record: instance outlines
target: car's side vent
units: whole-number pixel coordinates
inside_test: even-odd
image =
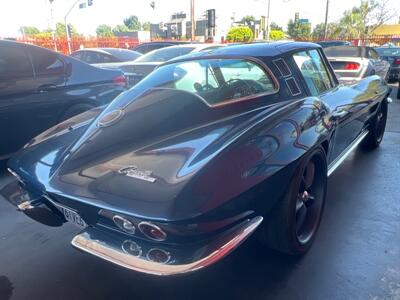
[[[287,77],[291,75],[292,75],[291,71],[285,61],[281,58],[277,59],[272,61],[276,67],[279,71],[282,77]]]
[[[296,78],[291,77],[286,79],[285,80],[286,84],[292,95],[292,96],[296,96],[301,94],[301,92],[300,88],[295,79]]]

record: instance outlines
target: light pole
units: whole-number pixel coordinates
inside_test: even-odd
[[[326,12],[325,17],[324,34],[324,40],[328,39],[327,38],[328,32],[328,22],[329,6],[329,0],[327,0],[326,3]]]
[[[194,5],[194,0],[191,0],[191,40],[193,41],[195,38],[195,20],[194,9],[195,9],[194,7],[195,3]]]
[[[67,18],[69,14],[70,14],[72,10],[80,0],[76,0],[70,8],[64,18],[64,21],[66,33],[68,48],[68,52],[70,55],[72,51],[71,46],[71,39],[70,34],[68,28]]]
[[[270,29],[270,24],[269,26],[270,22],[270,0],[268,0],[267,3],[267,9],[266,26],[266,38],[268,42],[270,39],[270,33],[269,35]]]

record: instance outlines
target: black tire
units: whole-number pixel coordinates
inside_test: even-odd
[[[397,92],[397,99],[400,99],[400,78],[399,80]]]
[[[311,246],[315,238],[321,219],[325,204],[327,180],[327,164],[325,150],[319,146],[310,152],[307,156],[303,158],[297,169],[283,198],[265,218],[266,221],[260,231],[259,236],[263,244],[272,249],[292,255],[301,255],[307,252]],[[313,204],[305,205],[303,195],[300,191],[303,185],[305,176],[311,163],[314,165],[313,170],[315,185],[309,187],[309,196],[315,193]],[[298,211],[299,198],[303,203],[306,210],[306,217],[302,219],[302,224],[299,228]],[[303,224],[308,231],[301,231]]]
[[[84,112],[93,108],[94,108],[94,106],[89,104],[76,104],[67,109],[61,116],[59,120],[61,122],[66,120],[74,116]]]
[[[369,132],[361,144],[363,148],[371,150],[377,148],[380,144],[383,138],[386,126],[388,107],[388,103],[385,98],[380,105],[378,109],[369,126]]]

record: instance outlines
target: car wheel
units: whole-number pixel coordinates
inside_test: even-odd
[[[94,108],[94,106],[89,104],[76,104],[66,110],[62,115],[59,120],[61,122],[66,120],[74,116],[84,112],[93,108]]]
[[[366,149],[374,149],[378,147],[382,140],[384,135],[386,124],[387,118],[388,104],[387,99],[383,100],[376,113],[369,127],[369,132],[365,139],[364,139],[362,143],[362,147]]]
[[[283,198],[265,218],[264,220],[268,220],[261,229],[260,234],[261,241],[269,247],[282,252],[293,255],[301,255],[308,251],[316,235],[321,219],[324,207],[326,195],[327,177],[327,169],[326,154],[322,147],[318,147],[305,157],[296,171],[287,190]]]

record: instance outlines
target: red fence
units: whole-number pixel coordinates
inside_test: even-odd
[[[71,50],[74,51],[83,48],[97,48],[101,47],[122,48],[131,48],[139,44],[139,42],[137,39],[125,37],[110,37],[106,38],[98,37],[73,37],[71,40]],[[18,39],[19,42],[34,44],[43,47],[61,52],[68,55],[68,44],[66,38],[55,38],[54,40],[50,37],[39,38],[35,37],[28,37],[25,39]]]
[[[130,48],[140,43],[137,39],[129,37],[83,37],[79,36],[71,38],[71,47],[72,51],[84,48],[110,47],[115,48]],[[66,38],[60,38],[58,37],[53,40],[51,37],[26,37],[28,38],[17,40],[21,42],[29,43],[55,50],[63,53],[68,54],[68,44]],[[353,39],[349,40],[353,45],[376,46],[380,46],[389,43],[400,46],[400,34],[395,36],[376,36],[363,39]],[[316,42],[316,40],[305,39],[301,41],[312,41]]]

